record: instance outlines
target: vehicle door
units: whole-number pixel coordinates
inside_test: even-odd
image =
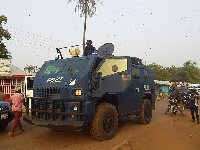
[[[131,83],[132,87],[132,92],[131,96],[133,107],[133,111],[136,111],[141,109],[141,105],[143,98],[143,87],[141,77],[141,70],[140,66],[133,65],[132,68],[132,82],[131,80],[132,84]]]

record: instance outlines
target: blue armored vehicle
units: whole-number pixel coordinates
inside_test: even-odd
[[[137,58],[128,56],[113,56],[108,48],[115,47],[110,44],[104,44],[98,52],[101,55],[93,55],[46,61],[36,75],[34,81],[33,97],[31,97],[31,101],[26,101],[26,113],[23,119],[31,124],[33,124],[50,128],[59,129],[80,130],[89,125],[91,135],[98,140],[107,140],[113,138],[117,130],[119,120],[125,117],[136,115],[141,124],[146,124],[150,123],[152,116],[152,110],[155,109],[155,102],[154,79],[152,71],[149,67],[143,65],[141,60]]]

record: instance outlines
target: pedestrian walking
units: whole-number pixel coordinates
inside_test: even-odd
[[[4,95],[3,90],[1,86],[0,87],[0,101],[5,101],[5,93]]]
[[[12,111],[14,115],[15,119],[14,123],[9,133],[8,134],[8,135],[13,136],[14,133],[17,126],[18,126],[20,133],[22,133],[23,132],[22,125],[20,122],[20,118],[22,117],[22,102],[24,98],[23,94],[21,94],[21,90],[20,89],[13,95],[12,95],[10,99],[11,99],[12,107]]]
[[[193,123],[195,120],[194,112],[196,114],[197,124],[199,124],[199,116],[198,101],[198,95],[196,95],[196,90],[195,89],[193,90],[192,88],[190,98],[189,97],[190,102],[190,107],[192,119]]]

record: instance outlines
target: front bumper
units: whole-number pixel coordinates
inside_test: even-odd
[[[39,120],[36,118],[34,118],[26,114],[25,114],[23,118],[24,121],[30,124],[44,127],[56,129],[61,130],[79,130],[85,127],[86,126],[88,125],[83,121],[45,121]]]

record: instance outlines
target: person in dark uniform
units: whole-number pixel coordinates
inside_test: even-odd
[[[197,91],[192,89],[191,92],[190,99],[189,97],[190,103],[190,109],[193,123],[195,120],[194,112],[196,114],[197,124],[199,124],[199,116],[198,101],[198,96],[196,92]]]
[[[86,45],[84,52],[84,56],[93,55],[91,54],[95,52],[95,47],[93,47],[92,42],[91,40],[87,40]]]

